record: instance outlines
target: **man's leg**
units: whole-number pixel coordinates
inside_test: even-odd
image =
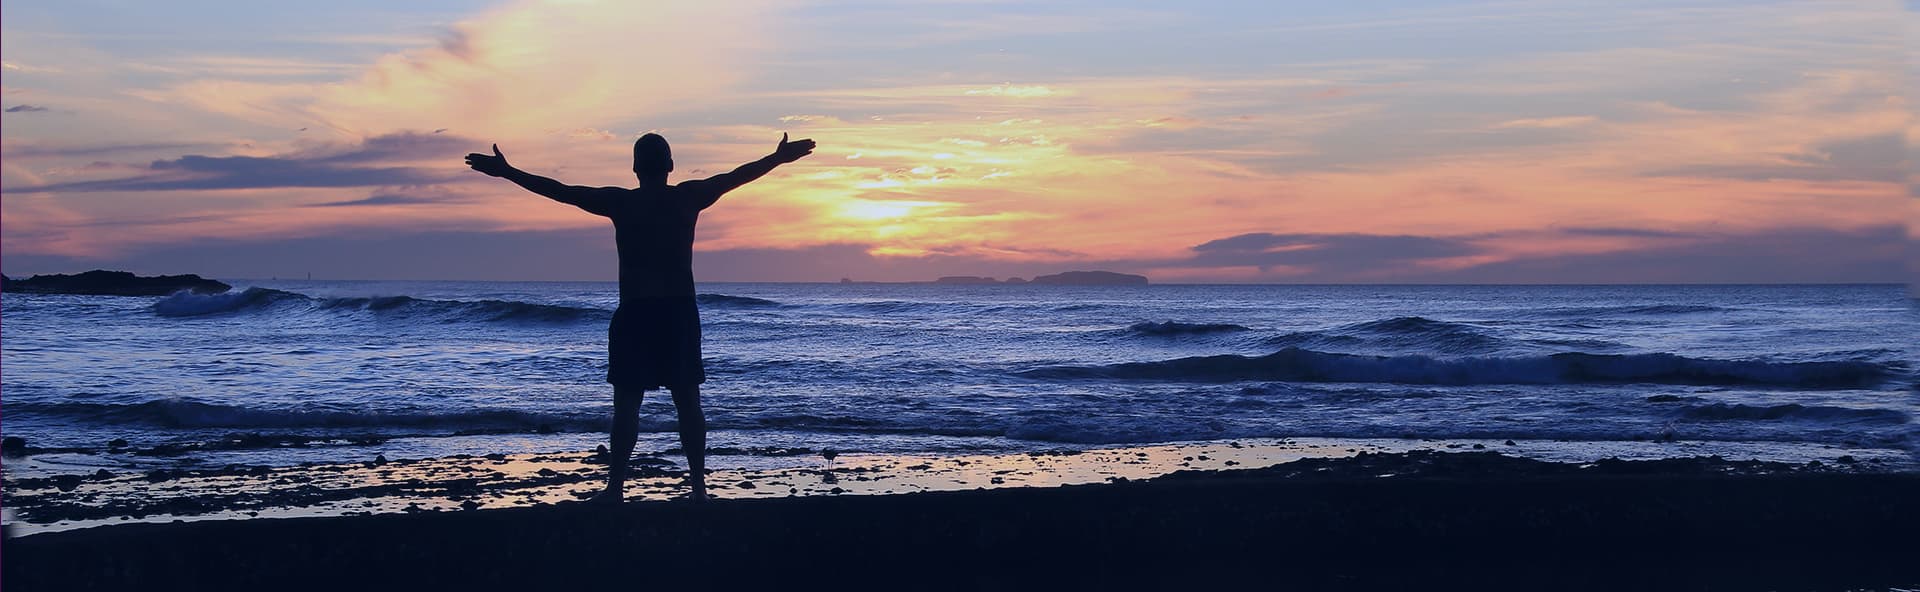
[[[609,441],[609,479],[607,488],[596,500],[615,504],[623,499],[624,484],[628,473],[629,463],[636,444],[639,424],[638,415],[644,395],[644,389],[615,386],[614,419]]]
[[[678,425],[682,447],[687,456],[689,476],[688,481],[692,490],[691,497],[695,500],[704,500],[707,496],[705,481],[705,462],[706,428],[697,385],[687,385],[673,388],[671,390],[678,417]]]

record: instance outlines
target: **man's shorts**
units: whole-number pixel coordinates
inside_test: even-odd
[[[701,349],[701,328],[695,299],[690,296],[682,298],[653,298],[623,301],[615,313],[609,328],[609,361],[607,381],[619,387],[645,389],[694,385],[706,381]]]

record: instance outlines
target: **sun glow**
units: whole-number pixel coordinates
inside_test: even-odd
[[[909,217],[918,212],[932,212],[953,205],[949,203],[925,201],[880,201],[859,200],[840,206],[836,212],[839,216],[863,220],[889,220]]]

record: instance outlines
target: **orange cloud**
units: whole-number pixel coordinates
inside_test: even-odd
[[[509,138],[529,137],[544,130],[603,126],[610,121],[653,117],[724,96],[747,74],[750,57],[770,47],[776,33],[765,24],[778,14],[778,1],[644,4],[585,0],[521,0],[453,25],[438,45],[382,56],[354,78],[334,83],[279,83],[216,79],[197,81],[147,96],[156,100],[183,102],[218,113],[285,128],[322,126],[350,136],[450,127],[472,135]]]

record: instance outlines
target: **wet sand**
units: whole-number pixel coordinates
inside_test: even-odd
[[[575,504],[345,516],[116,525],[8,539],[0,548],[1,580],[9,590],[368,587],[543,589],[582,585],[819,588],[947,589],[1225,587],[1324,589],[1602,589],[1777,590],[1887,588],[1920,582],[1920,474],[1847,472],[1789,464],[1709,459],[1554,464],[1487,453],[1410,452],[1338,459],[1308,458],[1257,469],[1187,470],[1144,481],[1115,477],[1097,484],[885,495],[762,497],[708,502],[632,502],[610,510]]]

